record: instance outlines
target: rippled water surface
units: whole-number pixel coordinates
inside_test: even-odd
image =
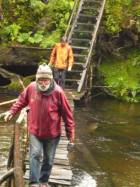
[[[115,100],[103,98],[96,98],[85,107],[76,108],[75,117],[77,125],[76,130],[76,139],[75,148],[71,152],[70,157],[72,168],[74,173],[73,182],[73,187],[92,187],[96,186],[96,182],[98,187],[140,187],[140,104],[129,104],[120,102]],[[10,143],[10,135],[12,128],[9,124],[8,128],[1,120],[0,127],[0,142],[4,142],[0,146],[0,175],[5,170],[5,166],[7,158],[7,149]],[[0,108],[0,112],[4,111],[7,108]]]
[[[7,171],[6,164],[7,166],[8,151],[11,144],[11,140],[13,136],[13,126],[12,122],[11,124],[9,123],[5,123],[1,118],[0,121],[0,143],[1,141],[0,146],[0,176],[1,176]],[[0,113],[7,111],[9,107],[7,104],[6,106],[0,107]],[[5,102],[3,101],[9,100],[9,97],[4,96],[2,97],[1,95],[0,100],[0,102]]]
[[[71,154],[71,158],[73,159],[73,167],[78,168],[82,170],[87,172],[96,180],[99,187],[140,187],[140,104],[129,104],[110,99],[101,99],[101,98],[92,101],[87,107],[77,109],[75,113],[75,117],[77,122],[77,128],[76,145],[74,150]]]

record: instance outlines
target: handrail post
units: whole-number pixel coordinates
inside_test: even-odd
[[[79,1],[80,0],[75,0],[74,3],[73,9],[70,17],[69,20],[66,31],[65,30],[65,35],[63,35],[67,38],[70,30],[71,24],[72,21],[77,7],[77,5]]]
[[[23,177],[22,162],[20,148],[20,125],[24,117],[25,112],[24,108],[21,112],[21,113],[15,124],[14,131],[15,135],[14,142],[14,166],[15,170],[14,171],[15,183],[15,187],[23,187],[25,186]]]

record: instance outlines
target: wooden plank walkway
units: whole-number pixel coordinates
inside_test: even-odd
[[[67,147],[69,142],[66,136],[66,134],[64,124],[62,120],[62,132],[60,141],[56,151],[54,162],[54,164],[49,181],[50,185],[53,186],[59,187],[62,186],[62,187],[67,186],[71,186],[72,178],[73,174],[71,169],[68,156],[68,152]],[[70,105],[72,109],[73,112],[74,110],[73,93],[71,90],[65,90],[66,95],[69,101]],[[29,163],[27,160],[26,168],[26,172],[24,177],[25,179],[29,179]]]

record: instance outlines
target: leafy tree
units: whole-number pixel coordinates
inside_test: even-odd
[[[133,23],[136,23],[137,30],[139,28],[140,20],[139,18],[140,14],[140,2],[137,0],[107,0],[106,6],[105,9],[104,25],[107,32],[112,33],[116,33],[121,31],[125,28],[128,28],[132,26],[132,20],[134,21]]]
[[[73,4],[73,0],[62,0],[60,1],[56,0],[52,0],[47,3],[45,1],[39,0],[3,0],[1,4],[2,9],[3,13],[3,19],[0,24],[0,37],[1,43],[14,44],[35,45],[43,47],[47,47],[54,44],[55,42],[59,40],[60,37],[64,32],[65,31]],[[55,35],[56,32],[56,37]]]

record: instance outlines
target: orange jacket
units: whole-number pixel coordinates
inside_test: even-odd
[[[59,43],[55,45],[52,51],[50,58],[50,60],[49,64],[55,68],[60,69],[68,69],[66,68],[70,67],[72,68],[74,60],[73,53],[71,46],[69,44],[65,43],[63,47],[61,43]]]

